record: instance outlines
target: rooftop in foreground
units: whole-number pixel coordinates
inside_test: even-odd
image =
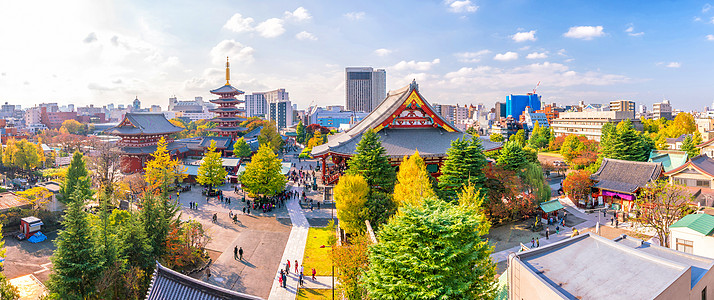
[[[681,295],[683,299],[689,299],[688,295],[714,265],[714,260],[689,254],[658,246],[624,235],[612,241],[593,234],[588,233],[539,248],[515,254],[509,261],[509,274],[518,274],[517,279],[510,278],[512,287],[518,287],[517,292],[522,296],[538,293],[537,299],[561,298],[568,299],[608,299],[613,297],[620,299],[653,299],[663,295],[671,295],[672,291],[682,292],[686,290],[687,295]]]

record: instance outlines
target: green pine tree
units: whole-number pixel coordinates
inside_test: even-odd
[[[618,124],[617,126],[615,138],[613,142],[613,158],[622,160],[637,161],[646,161],[649,156],[649,151],[653,145],[649,145],[648,140],[651,141],[648,137],[639,135],[641,134],[635,129],[629,119],[626,119]]]
[[[216,143],[212,139],[201,164],[198,169],[198,174],[197,179],[200,184],[209,186],[209,192],[212,191],[213,186],[221,185],[225,180],[227,173],[223,166],[223,160],[220,153],[216,151]]]
[[[601,151],[601,156],[605,158],[614,158],[614,143],[617,138],[617,131],[615,125],[611,123],[607,123],[602,126],[601,133],[600,147]]]
[[[683,151],[687,152],[688,156],[691,158],[695,157],[695,156],[699,155],[701,149],[697,148],[691,135],[688,135],[683,142],[681,147],[681,151]]]
[[[363,133],[362,138],[357,145],[356,154],[348,161],[349,167],[347,173],[355,175],[362,175],[372,190],[376,190],[388,193],[392,193],[395,182],[396,175],[394,167],[392,167],[386,155],[386,151],[382,146],[379,137],[374,130],[370,129]]]
[[[526,165],[528,163],[528,159],[525,152],[520,144],[514,141],[508,141],[504,146],[502,150],[500,155],[497,160],[497,164],[501,166],[507,170],[517,171],[523,169]]]
[[[477,191],[484,186],[486,178],[483,169],[486,166],[487,162],[480,139],[475,137],[470,140],[461,139],[453,140],[450,147],[447,151],[447,157],[441,169],[441,174],[438,185],[441,192],[441,197],[450,201],[455,199],[458,191],[470,184],[474,186]]]
[[[516,134],[509,137],[509,141],[515,142],[519,144],[522,147],[524,147],[526,143],[526,139],[525,132],[523,129],[519,129],[516,133]]]
[[[162,198],[149,193],[145,193],[140,217],[141,225],[145,231],[151,247],[153,259],[157,260],[163,256],[166,252],[166,244],[165,242],[169,232],[171,224],[177,221],[174,218],[178,209],[173,202],[169,202],[166,198]]]
[[[434,198],[426,198],[421,205],[407,204],[378,232],[378,243],[370,247],[369,256],[369,268],[364,279],[370,298],[377,299],[493,299],[495,286],[495,265],[490,257],[492,249],[482,236],[489,227],[481,225],[488,220],[474,207],[467,205],[453,205]]]
[[[85,199],[92,195],[90,188],[91,183],[88,177],[88,173],[83,156],[80,152],[76,151],[73,156],[67,171],[67,174],[63,183],[60,188],[60,194],[63,201],[70,200],[76,191],[79,190],[83,196],[79,198]]]
[[[81,190],[75,190],[69,203],[62,223],[64,228],[59,233],[55,244],[57,248],[52,256],[53,272],[51,276],[50,289],[64,299],[86,299],[96,291],[95,283],[101,272],[104,261],[94,244],[95,231],[90,225],[87,212],[83,211],[84,203],[84,195]]]
[[[252,153],[250,147],[247,143],[244,138],[240,137],[234,144],[234,148],[233,152],[235,157],[246,158],[244,157],[249,157]]]

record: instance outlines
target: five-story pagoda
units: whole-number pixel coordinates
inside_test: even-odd
[[[211,90],[210,93],[220,96],[219,98],[214,100],[209,101],[219,106],[209,111],[217,114],[218,115],[209,121],[216,123],[216,127],[209,131],[217,132],[220,136],[236,138],[237,132],[245,130],[246,128],[239,127],[240,122],[242,122],[246,120],[244,116],[244,109],[238,108],[237,104],[245,102],[236,98],[236,96],[244,94],[244,92],[233,87],[229,84],[230,76],[229,63],[227,57],[226,68],[226,84],[218,89]]]

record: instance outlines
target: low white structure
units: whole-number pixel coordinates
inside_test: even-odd
[[[684,217],[670,226],[670,248],[683,252],[710,258],[714,258],[714,216],[702,213],[700,214],[691,214]]]

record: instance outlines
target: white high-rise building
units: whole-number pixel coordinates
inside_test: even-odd
[[[246,117],[266,116],[267,112],[267,102],[265,98],[265,93],[254,93],[251,95],[245,95],[245,105]]]
[[[654,119],[658,119],[662,118],[671,119],[672,117],[672,108],[670,103],[669,100],[665,99],[661,102],[653,104],[653,115]]]
[[[386,72],[383,68],[375,70],[371,67],[348,67],[346,70],[346,81],[345,85],[346,91],[346,107],[348,111],[366,112],[370,112],[380,104],[386,97]]]

